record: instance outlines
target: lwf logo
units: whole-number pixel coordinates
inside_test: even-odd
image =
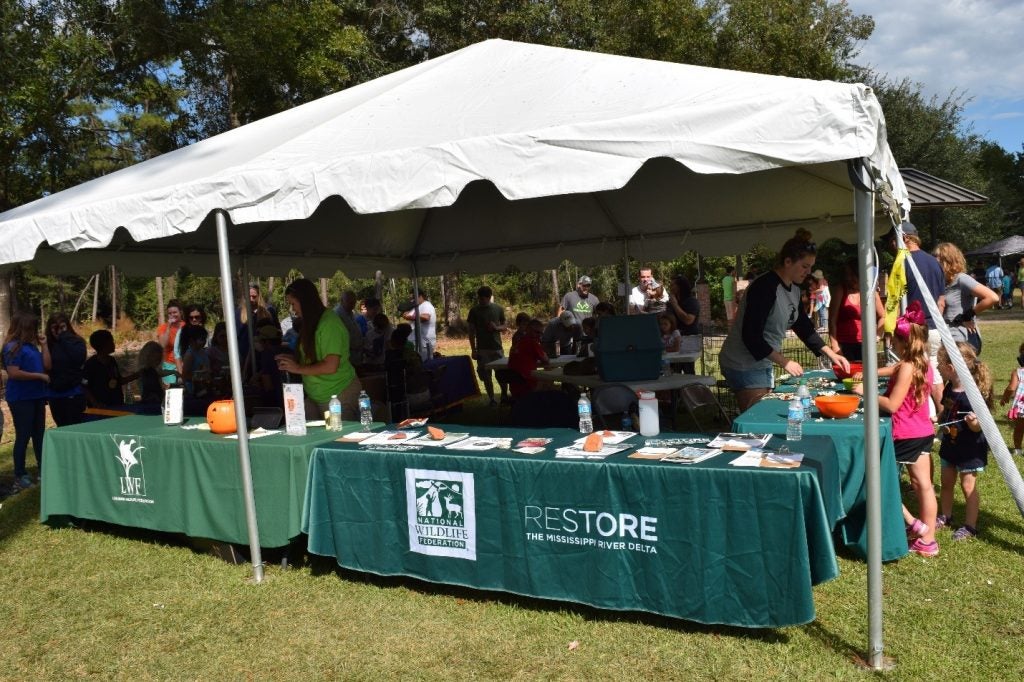
[[[146,498],[146,491],[144,469],[141,458],[141,452],[144,448],[140,438],[138,444],[135,436],[121,436],[111,435],[117,449],[116,458],[123,469],[124,475],[119,477],[120,496],[113,499],[124,501],[128,498]]]
[[[472,473],[406,469],[407,508],[410,550],[422,554],[470,559],[476,560],[475,542],[476,536],[474,481]]]

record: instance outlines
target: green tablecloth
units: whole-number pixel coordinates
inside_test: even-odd
[[[384,575],[409,575],[431,581],[582,603],[602,608],[648,611],[696,621],[754,627],[773,627],[806,623],[815,617],[812,586],[839,574],[830,529],[840,514],[837,459],[829,438],[809,438],[802,443],[807,465],[789,470],[732,467],[733,452],[694,465],[630,459],[622,452],[602,462],[554,459],[554,449],[580,436],[568,430],[467,429],[488,436],[555,438],[543,454],[531,456],[503,450],[472,452],[428,448],[418,451],[393,451],[336,443],[316,448],[311,458],[303,523],[310,552],[335,557],[342,567]],[[822,497],[821,487],[835,492]]]
[[[249,543],[236,441],[207,432],[163,425],[161,416],[129,416],[54,429],[47,431],[41,490],[41,520],[45,522],[63,515],[240,544]],[[250,456],[261,547],[283,547],[300,534],[301,514],[309,457],[313,447],[339,436],[313,426],[305,437],[294,437],[281,434],[250,440]],[[121,459],[121,443],[137,461],[126,471]],[[346,432],[359,428],[356,424],[346,427]]]
[[[841,543],[862,557],[866,556],[867,546],[864,435],[863,417],[840,420],[826,419],[820,422],[814,420],[819,416],[813,406],[811,418],[803,424],[803,435],[825,435],[832,438],[839,458],[840,476],[845,517],[837,530]],[[908,550],[903,520],[898,468],[895,459],[890,418],[884,417],[879,424],[881,468],[880,472],[882,515],[882,554],[885,561],[895,560],[905,555]],[[787,403],[782,400],[766,399],[758,402],[738,417],[732,427],[738,431],[779,434],[784,436],[787,426]],[[796,386],[782,386],[779,390],[794,391]],[[821,371],[809,372],[808,376],[824,376]]]

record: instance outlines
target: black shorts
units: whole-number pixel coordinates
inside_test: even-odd
[[[897,462],[904,464],[913,464],[923,452],[930,455],[934,441],[934,436],[926,436],[920,438],[902,439],[894,441],[895,447],[895,457]]]

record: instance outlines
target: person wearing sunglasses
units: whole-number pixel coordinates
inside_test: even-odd
[[[186,307],[182,326],[197,326],[206,329],[207,316],[203,307],[197,304],[191,304]],[[180,372],[183,368],[183,363],[184,357],[188,350],[188,347],[182,348],[181,335],[179,334],[175,337],[174,354],[175,362]],[[210,330],[207,329],[209,339],[211,335],[209,334]],[[203,345],[205,346],[209,345],[209,341]]]
[[[799,363],[786,357],[782,352],[787,330],[791,329],[816,356],[826,355],[837,365],[848,371],[849,362],[825,344],[814,328],[804,308],[800,305],[801,285],[807,278],[815,263],[816,247],[809,232],[800,228],[783,246],[777,257],[775,268],[754,280],[747,289],[722,348],[719,360],[723,375],[735,393],[739,409],[744,411],[774,387],[773,365],[777,365],[792,376],[801,376],[804,370]]]
[[[44,368],[51,378],[47,388],[47,399],[54,422],[58,426],[62,426],[79,423],[86,406],[86,400],[83,387],[84,369],[87,353],[85,341],[73,328],[67,316],[63,313],[56,313],[49,318],[46,324],[45,343],[43,347]]]

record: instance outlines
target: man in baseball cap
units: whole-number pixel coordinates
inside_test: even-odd
[[[559,308],[559,314],[570,312],[573,316],[576,325],[582,325],[582,320],[592,316],[594,309],[599,302],[598,297],[590,293],[592,282],[590,276],[584,275],[578,279],[576,289],[564,295]]]
[[[543,333],[541,340],[542,347],[549,358],[559,355],[575,355],[577,349],[576,345],[582,333],[580,324],[576,323],[576,319],[573,311],[565,310],[547,324]]]

